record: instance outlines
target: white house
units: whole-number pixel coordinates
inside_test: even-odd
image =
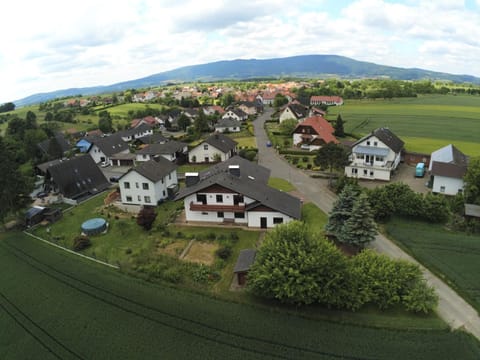
[[[387,128],[378,128],[370,134],[364,137],[353,144],[352,151],[350,158],[350,162],[345,168],[345,175],[348,177],[354,177],[362,179],[381,180],[389,181],[393,172],[399,165],[404,144],[404,142],[400,139]]]
[[[121,136],[117,134],[112,135],[107,137],[93,137],[89,138],[89,142],[92,144],[87,153],[93,158],[96,164],[105,162],[106,163],[111,164],[111,157],[116,154],[129,154],[129,147],[127,143],[122,140]]]
[[[240,132],[241,130],[241,123],[237,120],[233,118],[222,118],[215,126],[215,131],[220,133],[227,132]]]
[[[171,198],[175,195],[178,185],[176,165],[162,157],[156,159],[141,163],[124,174],[119,180],[119,185],[121,197],[121,202],[125,204],[146,205],[156,206],[161,201],[170,197]]]
[[[147,136],[149,136],[153,134],[153,128],[149,125],[145,123],[142,123],[136,127],[121,131],[117,132],[116,134],[120,135],[123,141],[126,142],[130,142],[137,139]]]
[[[233,140],[229,137],[223,134],[215,133],[202,142],[194,148],[189,151],[189,163],[206,163],[227,160],[237,153],[237,142]]]
[[[463,192],[464,186],[463,178],[465,175],[467,170],[468,160],[467,156],[460,151],[454,146],[450,144],[432,153],[429,167],[429,171],[431,176],[432,192],[437,193],[441,193],[447,195],[454,195]]]
[[[306,107],[300,104],[296,103],[294,104],[288,104],[281,113],[279,118],[279,122],[281,123],[286,120],[292,119],[298,122],[305,118],[308,114],[308,107]]]
[[[239,157],[235,156],[227,161],[213,166],[201,173],[186,173],[186,187],[182,189],[176,198],[184,200],[186,220],[191,221],[222,223],[236,223],[258,228],[271,228],[278,224],[285,223],[301,217],[301,201],[297,198],[281,191],[271,188],[267,185],[270,170]]]
[[[173,140],[170,140],[163,143],[153,143],[146,146],[140,150],[136,151],[136,162],[143,162],[151,160],[159,156],[160,156],[174,163],[178,158],[182,157],[186,157],[188,153],[188,145],[185,143]]]
[[[343,98],[338,96],[311,96],[310,101],[310,105],[327,105],[329,106],[334,105],[336,106],[343,105]]]
[[[243,111],[240,109],[231,109],[227,111],[222,115],[222,118],[232,118],[239,121],[244,121],[248,119],[248,114]]]

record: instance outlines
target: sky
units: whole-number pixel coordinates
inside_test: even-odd
[[[106,85],[142,77],[183,66],[222,60],[245,59],[261,59],[311,54],[335,54],[389,66],[412,67],[458,74],[480,75],[480,0],[304,0],[258,0],[252,1],[232,0],[84,0],[80,2],[68,0],[15,0],[2,3],[0,17],[0,103],[16,100],[34,94],[67,88]]]

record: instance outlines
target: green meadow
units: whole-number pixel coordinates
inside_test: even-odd
[[[429,153],[441,147],[452,143],[468,155],[480,155],[480,97],[474,96],[434,95],[427,95],[414,98],[404,98],[388,100],[347,100],[343,106],[329,108],[328,120],[335,120],[340,113],[345,123],[345,130],[350,133],[364,135],[379,127],[388,127],[406,142],[406,150]]]

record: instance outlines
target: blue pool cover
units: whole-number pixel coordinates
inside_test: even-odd
[[[101,233],[106,230],[107,224],[106,220],[102,218],[94,218],[86,221],[81,225],[82,231],[84,233],[87,235],[93,235]]]

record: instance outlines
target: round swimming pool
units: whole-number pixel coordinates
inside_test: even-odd
[[[107,228],[107,223],[105,219],[101,218],[94,218],[86,221],[81,225],[82,232],[87,235],[93,235],[98,234],[104,232]]]

